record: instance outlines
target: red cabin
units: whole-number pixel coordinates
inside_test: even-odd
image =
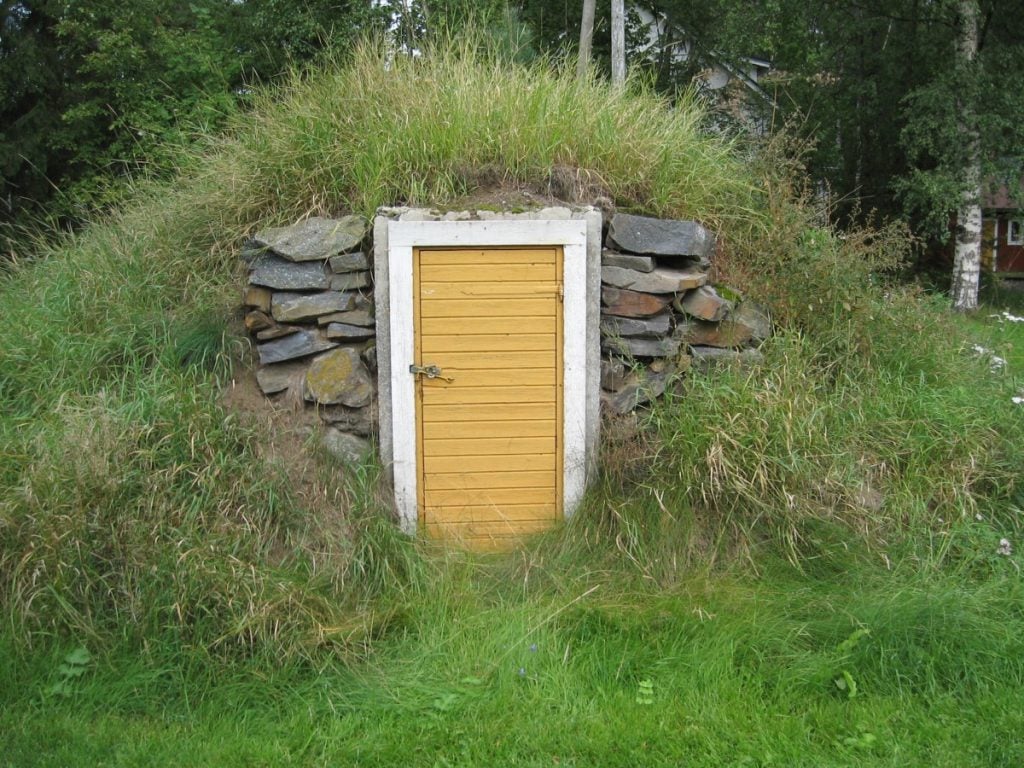
[[[1018,203],[1010,197],[1006,186],[1002,186],[983,196],[982,261],[984,269],[1005,277],[1024,277],[1024,211]]]

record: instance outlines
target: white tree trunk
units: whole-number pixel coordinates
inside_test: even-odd
[[[611,61],[611,78],[613,84],[618,85],[624,83],[626,74],[625,53],[624,0],[611,0],[611,40],[612,44]]]
[[[580,32],[579,53],[577,75],[580,80],[586,76],[587,69],[590,64],[595,13],[596,0],[584,0],[583,6]]]
[[[964,170],[965,185],[957,215],[957,226],[951,292],[954,308],[960,311],[968,311],[977,308],[980,268],[982,217],[980,204],[981,192],[981,160],[980,141],[972,93],[958,95],[957,101],[959,128],[966,151],[966,162]],[[977,54],[979,5],[977,0],[959,0],[957,10],[960,27],[957,42],[958,65],[970,70]]]

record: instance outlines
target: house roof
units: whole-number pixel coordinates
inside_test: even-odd
[[[987,186],[982,193],[982,208],[997,209],[1014,210],[1022,208],[1021,204],[1011,196],[1009,185],[1005,183],[1002,183],[997,186]],[[1024,176],[1018,184],[1018,189],[1024,189]]]

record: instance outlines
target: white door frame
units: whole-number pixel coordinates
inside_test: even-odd
[[[563,440],[563,511],[569,518],[585,491],[587,471],[588,315],[587,221],[583,219],[557,220],[413,221],[388,221],[387,226],[387,290],[388,298],[392,469],[396,503],[402,530],[413,535],[418,527],[417,486],[418,482],[415,379],[408,367],[414,363],[413,292],[413,248],[438,247],[562,246],[563,250]]]

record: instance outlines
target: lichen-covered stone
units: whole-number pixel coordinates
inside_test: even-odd
[[[721,321],[733,308],[733,303],[720,296],[712,286],[705,285],[686,293],[675,301],[674,305],[679,311],[697,319],[712,322]]]
[[[369,269],[369,260],[367,254],[362,251],[355,251],[351,252],[332,256],[329,260],[330,267],[333,272],[338,274],[359,271],[364,271]]]
[[[258,341],[268,341],[280,338],[297,332],[301,330],[299,326],[276,324],[274,326],[257,332],[256,337]]]
[[[294,225],[268,229],[257,233],[253,239],[256,246],[269,249],[287,260],[294,262],[324,261],[332,256],[358,248],[369,228],[369,223],[363,216],[350,215],[337,219],[312,217]]]
[[[671,301],[673,295],[656,295],[607,286],[603,286],[601,291],[602,303],[602,315],[612,315],[622,317],[647,317],[661,312]]]
[[[609,239],[620,248],[633,253],[696,258],[707,258],[712,253],[715,243],[714,235],[697,222],[689,221],[659,219],[616,212],[612,217],[609,230]]]
[[[275,294],[272,303],[272,312],[274,319],[280,322],[299,322],[305,320],[311,320],[323,315],[348,310],[354,306],[354,295],[333,291],[326,291],[321,293],[311,294]]]
[[[752,336],[750,329],[746,326],[728,319],[719,323],[691,320],[680,322],[677,326],[676,337],[688,345],[705,346],[721,348],[735,348],[743,346],[751,342]]]
[[[661,314],[647,318],[628,318],[609,316],[602,318],[600,328],[602,334],[608,336],[659,338],[669,333],[670,329],[671,316],[668,311]]]
[[[302,357],[310,355],[336,347],[338,343],[325,339],[318,331],[302,330],[279,339],[262,343],[257,345],[260,363],[265,365]]]
[[[251,265],[252,270],[248,279],[251,284],[279,290],[324,290],[330,287],[330,275],[321,263],[296,264],[274,255],[266,254],[255,258]]]
[[[707,282],[707,274],[694,268],[682,269],[659,267],[648,273],[617,267],[602,267],[602,282],[615,287],[646,293],[676,293],[700,287]]]
[[[340,347],[318,357],[313,360],[306,375],[305,396],[307,400],[326,405],[339,404],[355,408],[366,406],[371,402],[373,391],[373,381],[356,350],[349,347]]]
[[[602,402],[607,409],[617,414],[622,414],[630,412],[638,406],[646,403],[662,395],[671,379],[678,372],[675,366],[669,366],[658,372],[647,369],[642,369],[631,374],[622,388],[615,392],[602,392],[601,396]]]
[[[744,302],[719,323],[714,323],[692,320],[683,321],[677,324],[676,336],[686,344],[724,348],[734,348],[759,343],[771,334],[771,323],[766,313],[753,302]]]
[[[360,355],[371,371],[376,372],[377,370],[377,348],[375,343],[370,343]]]

